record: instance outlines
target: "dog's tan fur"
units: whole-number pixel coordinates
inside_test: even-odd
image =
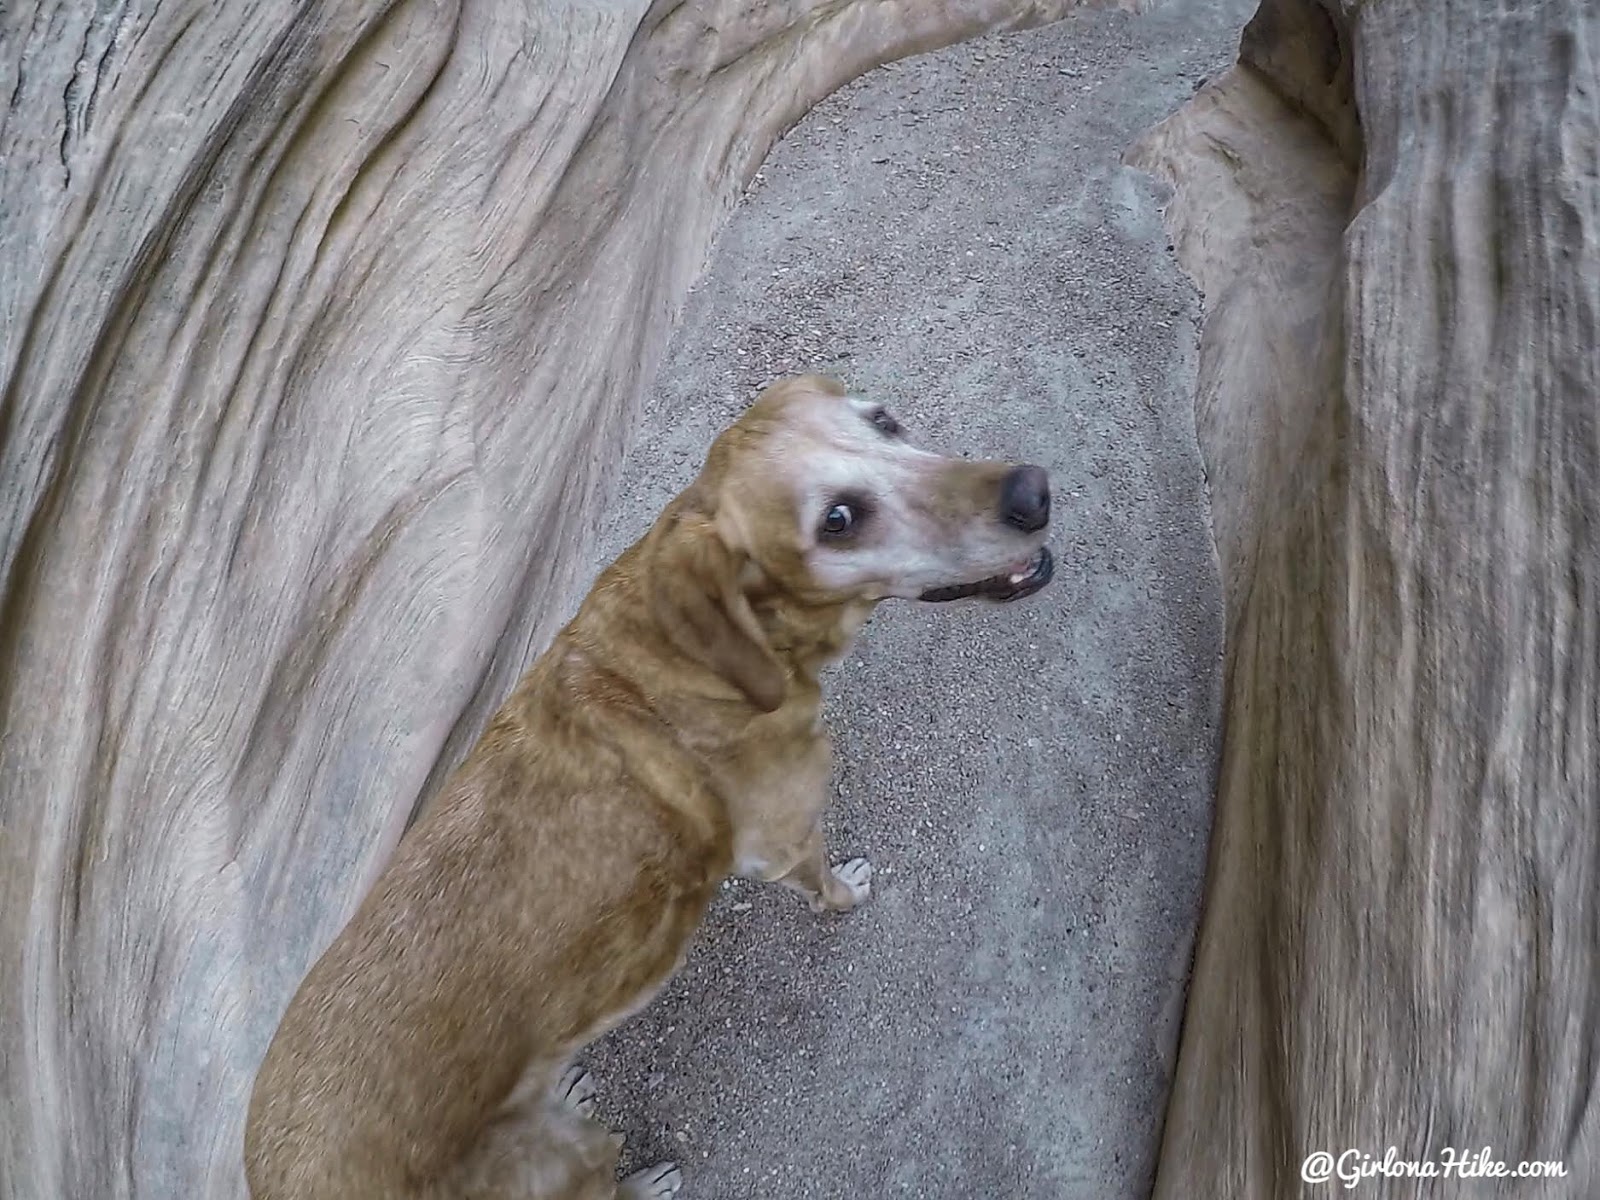
[[[995,495],[1008,464],[939,458],[874,429],[866,408],[831,380],[803,376],[771,387],[713,446],[701,475],[669,505],[649,532],[602,574],[579,611],[525,676],[465,760],[402,841],[391,864],[294,996],[257,1077],[245,1137],[246,1174],[255,1200],[366,1200],[432,1197],[653,1197],[676,1191],[676,1172],[667,1168],[616,1184],[617,1139],[592,1120],[565,1067],[579,1049],[645,1005],[677,966],[718,884],[733,871],[785,883],[820,909],[847,910],[867,897],[866,862],[830,867],[819,826],[831,770],[831,747],[820,723],[819,670],[841,654],[879,600],[998,572],[1044,542],[994,521]],[[817,545],[816,510],[836,487],[871,489],[882,511],[854,555]]]

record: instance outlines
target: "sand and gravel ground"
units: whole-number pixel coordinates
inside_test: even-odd
[[[1161,226],[1159,185],[1119,164],[1124,147],[1232,60],[1250,0],[1171,0],[1151,15],[1086,12],[1044,30],[988,38],[881,69],[823,102],[773,151],[694,294],[623,471],[603,553],[617,553],[691,476],[713,433],[775,375],[825,369],[886,402],[927,445],[1042,462],[1054,475],[1057,580],[1021,605],[886,606],[833,677],[829,716],[842,759],[829,826],[835,856],[870,855],[878,870],[872,903],[846,918],[815,918],[787,891],[742,882],[725,889],[682,972],[654,1005],[589,1055],[605,1116],[629,1134],[632,1165],[671,1155],[685,1167],[684,1200],[888,1197],[1118,1200],[1146,1194],[1200,895],[1218,740],[1221,603],[1191,404],[1199,298],[1177,268]]]

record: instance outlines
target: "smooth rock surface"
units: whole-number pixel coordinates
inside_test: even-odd
[[[829,829],[836,855],[870,854],[878,868],[873,901],[845,919],[817,919],[782,890],[743,882],[726,889],[682,974],[650,1008],[587,1058],[606,1115],[629,1132],[633,1162],[676,1157],[694,1200],[871,1196],[961,1200],[1134,1200],[1148,1195],[1202,876],[1219,731],[1221,607],[1193,424],[1196,297],[1170,254],[1153,181],[1118,164],[1127,143],[1231,60],[1248,3],[1172,3],[1144,16],[1085,12],[1042,30],[989,37],[875,72],[824,101],[774,151],[722,236],[648,400],[602,548],[620,549],[691,474],[711,436],[773,375],[820,366],[887,402],[919,439],[946,451],[1021,457],[1045,464],[1053,475],[1058,577],[1041,595],[1011,607],[886,605],[831,680],[830,718],[841,760]]]
[[[1591,2],[1411,0],[1343,4],[1266,0],[1242,42],[1241,63],[1141,143],[1132,158],[1176,182],[1169,218],[1183,259],[1208,294],[1197,407],[1230,617],[1225,739],[1204,919],[1155,1195],[1160,1199],[1324,1197],[1344,1184],[1304,1181],[1301,1168],[1351,1171],[1385,1156],[1432,1166],[1435,1177],[1367,1178],[1352,1195],[1589,1198],[1600,1192],[1600,1107],[1596,1100],[1600,946],[1600,377],[1600,67],[1600,13]],[[1561,1163],[1561,1179],[1445,1177],[1447,1154],[1483,1152],[1512,1172],[1532,1161]]]

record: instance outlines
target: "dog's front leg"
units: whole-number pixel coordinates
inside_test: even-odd
[[[802,894],[814,912],[830,911],[843,912],[857,907],[869,897],[872,866],[867,858],[857,858],[835,865],[829,864],[820,824],[812,827],[795,865],[773,881]]]

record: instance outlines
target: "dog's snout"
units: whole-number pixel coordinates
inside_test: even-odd
[[[1048,525],[1050,513],[1050,495],[1048,474],[1043,468],[1032,465],[1021,465],[1010,470],[1002,480],[1000,490],[1000,518],[1007,524],[1026,532],[1036,532]]]

